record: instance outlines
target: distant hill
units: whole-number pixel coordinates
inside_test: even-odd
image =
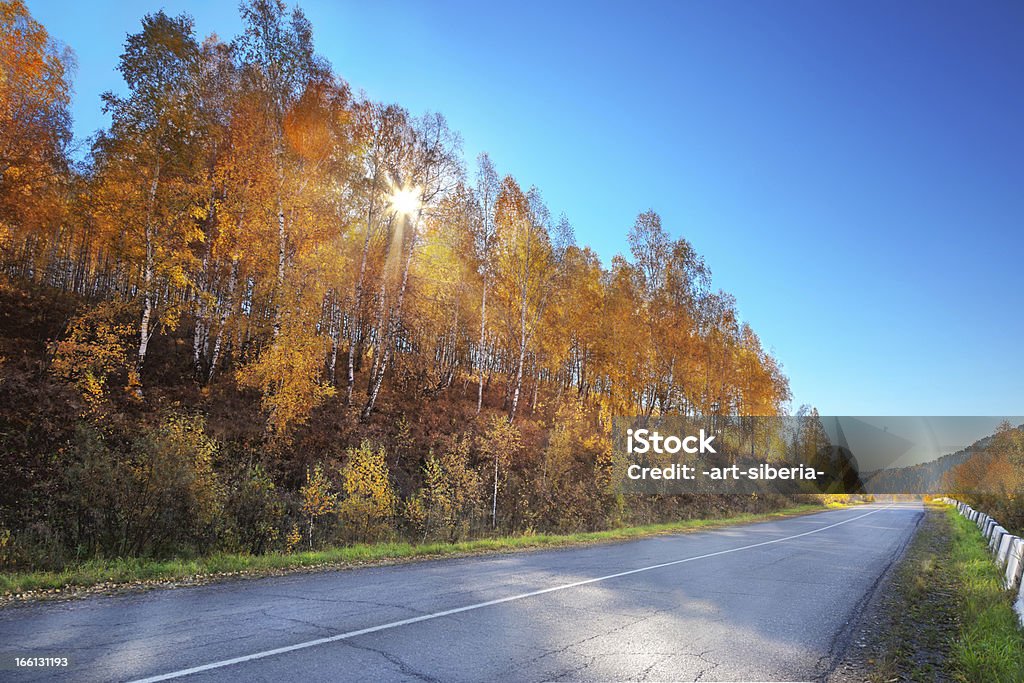
[[[993,436],[986,436],[976,441],[969,446],[926,463],[906,467],[862,472],[861,477],[867,493],[940,493],[943,475],[955,467],[965,462],[978,452],[984,450],[991,442]]]

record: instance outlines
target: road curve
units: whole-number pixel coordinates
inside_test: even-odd
[[[0,611],[0,655],[69,657],[69,669],[0,670],[2,680],[152,681],[303,680],[309,681],[788,680],[822,680],[845,649],[848,627],[914,531],[924,511],[916,504],[862,506],[731,528],[586,547],[294,575],[64,602],[10,607]]]

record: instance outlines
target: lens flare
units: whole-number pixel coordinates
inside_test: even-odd
[[[420,193],[418,188],[405,188],[395,190],[390,197],[390,203],[391,207],[396,213],[408,216],[415,214],[420,207]]]

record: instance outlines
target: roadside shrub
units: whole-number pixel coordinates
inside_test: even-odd
[[[170,414],[156,429],[148,430],[137,443],[131,469],[135,485],[128,509],[134,520],[130,552],[144,554],[147,550],[158,555],[193,546],[201,553],[212,549],[221,528],[223,492],[212,465],[218,444],[205,435],[202,417]]]
[[[390,478],[384,448],[375,450],[368,441],[363,441],[359,447],[348,450],[346,459],[341,471],[344,495],[338,508],[343,534],[348,541],[372,542],[389,538],[394,534],[394,519],[397,509],[397,501]]]
[[[534,477],[542,511],[541,523],[544,528],[560,532],[573,532],[600,528],[606,520],[614,502],[611,493],[611,452],[609,439],[591,424],[581,406],[575,403],[565,405],[558,411],[548,444],[542,455],[539,473]]]
[[[139,434],[125,441],[104,435],[90,425],[80,425],[75,451],[75,461],[68,466],[62,501],[54,516],[61,519],[79,554],[115,556],[165,556],[184,553],[205,553],[215,548],[222,534],[224,493],[212,465],[218,445],[205,434],[203,418],[170,413],[155,427],[143,429]]]
[[[312,470],[307,469],[306,482],[301,489],[302,503],[302,512],[307,522],[307,538],[309,547],[313,549],[316,527],[319,520],[335,512],[337,504],[337,495],[333,490],[331,483],[324,473],[321,465],[317,464]]]
[[[228,494],[224,509],[231,522],[236,545],[239,549],[252,554],[262,554],[274,548],[281,534],[281,530],[285,515],[285,507],[278,494],[274,483],[269,474],[258,463],[245,471]]]
[[[407,518],[415,518],[417,528],[422,539],[455,542],[469,536],[474,522],[479,516],[482,483],[479,475],[469,464],[469,438],[456,439],[440,458],[430,453],[423,467],[424,485],[417,494],[406,503]]]
[[[523,490],[509,482],[509,471],[510,467],[522,450],[522,434],[519,428],[502,416],[495,415],[488,421],[486,431],[477,438],[477,447],[483,461],[482,465],[485,470],[491,470],[488,474],[492,512],[491,526],[497,528],[502,509],[506,507],[506,516],[516,517],[508,514],[510,508],[513,513],[519,508],[518,501],[513,500],[510,505],[506,495],[509,491]]]
[[[0,568],[5,568],[13,565],[13,555],[14,545],[12,542],[12,535],[9,529],[0,526]]]
[[[109,448],[103,434],[91,424],[83,423],[77,426],[74,442],[63,455],[71,460],[66,469],[62,500],[53,518],[62,520],[69,536],[69,545],[75,549],[80,557],[109,556],[124,555],[127,551],[129,530],[134,526],[126,505],[136,484],[127,464],[132,457],[127,448]]]

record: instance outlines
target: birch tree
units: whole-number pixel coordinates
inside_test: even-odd
[[[487,332],[487,297],[491,283],[496,236],[495,209],[501,181],[488,154],[482,152],[477,159],[476,196],[479,208],[474,226],[474,244],[481,282],[480,330],[476,353],[476,371],[478,375],[477,406],[476,411],[478,415],[482,409],[485,378],[489,356]]]
[[[134,367],[134,385],[141,396],[141,375],[151,337],[157,325],[158,278],[176,278],[178,286],[184,284],[179,260],[191,235],[181,235],[192,227],[178,216],[182,207],[181,186],[174,181],[190,174],[198,126],[193,118],[195,110],[195,79],[200,49],[194,38],[192,20],[187,16],[171,17],[161,11],[143,18],[141,31],[128,37],[118,67],[127,85],[128,93],[124,98],[109,92],[103,95],[105,111],[112,116],[111,131],[98,140],[96,152],[101,182],[122,186],[113,189],[113,198],[121,206],[111,205],[110,219],[116,222],[118,213],[128,213],[132,237],[141,237],[141,279],[137,288],[142,301],[138,346]]]

